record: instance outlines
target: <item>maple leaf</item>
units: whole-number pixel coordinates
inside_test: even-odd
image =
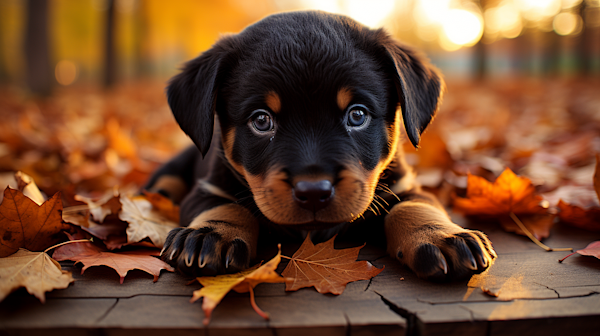
[[[62,270],[60,264],[49,256],[46,252],[32,252],[22,248],[15,253],[7,257],[0,258],[0,302],[13,291],[21,287],[25,287],[29,293],[37,297],[43,304],[45,301],[45,292],[55,289],[60,289],[67,288],[74,280],[70,272]]]
[[[60,232],[64,230],[69,230],[70,226],[62,222],[61,215],[62,205],[60,196],[60,192],[56,194],[40,206],[17,190],[11,189],[7,187],[4,192],[4,197],[3,201],[0,205],[0,258],[13,254],[20,248],[25,248],[31,251],[41,251],[54,244],[63,240]]]
[[[178,223],[169,220],[164,217],[154,210],[152,204],[147,200],[142,197],[138,197],[130,198],[121,194],[122,209],[119,215],[120,219],[129,223],[127,230],[126,229],[128,242],[138,242],[148,237],[156,247],[162,248],[170,230],[179,226]]]
[[[600,259],[600,241],[596,241],[591,243],[583,249],[575,251],[569,255],[558,261],[562,263],[565,259],[577,253],[581,255],[589,256],[593,256],[599,259]]]
[[[506,168],[501,175],[497,178],[495,182],[491,183],[481,177],[468,174],[467,191],[467,198],[456,197],[454,200],[454,210],[461,212],[466,215],[485,216],[506,216],[512,212],[518,215],[543,214],[547,213],[547,207],[543,206],[544,202],[543,198],[535,193],[535,188],[529,179],[515,175],[509,168]]]
[[[455,197],[453,209],[468,216],[482,216],[495,217],[499,219],[503,228],[508,232],[513,232],[523,235],[528,235],[509,217],[511,214],[518,215],[527,230],[538,240],[548,237],[554,222],[555,215],[549,212],[548,202],[535,192],[535,188],[529,179],[517,176],[507,167],[496,180],[493,184],[481,177],[468,174],[467,191],[467,198]]]
[[[178,224],[180,219],[179,215],[180,211],[180,207],[176,205],[168,198],[158,193],[144,191],[143,194],[145,197],[159,213],[163,215],[168,219]]]
[[[274,258],[262,266],[258,265],[244,271],[238,273],[221,275],[213,277],[198,277],[197,279],[204,287],[193,292],[193,296],[190,301],[192,303],[203,297],[202,308],[205,315],[204,324],[208,325],[212,312],[215,308],[229,291],[233,290],[239,293],[250,292],[252,306],[257,313],[264,318],[268,319],[269,315],[261,310],[256,304],[254,298],[253,288],[262,283],[281,283],[289,280],[278,275],[275,271],[281,260],[281,251],[279,245],[279,252]]]
[[[91,243],[86,243],[69,244],[57,248],[53,255],[54,259],[58,261],[71,260],[84,265],[81,273],[83,274],[86,269],[93,266],[107,266],[116,270],[120,277],[120,283],[122,284],[129,270],[138,269],[146,272],[154,276],[154,282],[157,281],[162,269],[173,272],[174,270],[171,266],[159,259],[154,257],[159,255],[159,251],[153,250],[139,250],[115,252],[109,252]],[[72,235],[67,234],[72,241],[73,239]]]
[[[338,295],[343,292],[347,283],[359,280],[367,280],[379,274],[384,268],[378,269],[367,261],[356,261],[360,250],[364,245],[358,247],[338,250],[334,249],[334,242],[335,236],[329,240],[320,244],[314,245],[308,235],[299,249],[295,252],[287,266],[282,273],[283,277],[292,278],[293,281],[286,282],[286,291],[294,291],[301,288],[314,286],[319,293],[330,293]]]

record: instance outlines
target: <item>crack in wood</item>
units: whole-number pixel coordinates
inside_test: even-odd
[[[555,292],[555,293],[559,299],[561,298],[560,293],[556,290],[550,287],[540,283],[534,282],[533,283],[546,288]]]
[[[98,318],[95,322],[95,324],[99,323],[107,317],[110,312],[114,309],[119,302],[120,299],[118,298],[117,297],[113,305],[107,309],[107,311]]]
[[[392,302],[386,298],[380,293],[376,291],[373,291],[378,295],[379,295],[383,302],[387,305],[390,310],[404,318],[407,322],[406,332],[405,335],[408,336],[419,336],[424,335],[424,324],[422,320],[414,313]]]
[[[459,304],[482,303],[496,303],[501,302],[528,301],[556,300],[576,298],[580,298],[592,296],[600,294],[600,292],[593,291],[589,293],[580,295],[564,296],[557,298],[520,298],[506,299],[484,300],[458,301],[436,302],[429,301],[417,298],[415,301],[432,305],[444,305]]]

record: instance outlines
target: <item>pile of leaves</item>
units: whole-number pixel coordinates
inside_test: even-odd
[[[178,207],[159,195],[139,191],[151,173],[174,154],[191,143],[174,122],[163,95],[163,84],[140,83],[121,86],[104,93],[91,88],[66,88],[45,99],[31,99],[15,88],[0,88],[0,187],[6,187],[0,209],[0,300],[17,288],[24,287],[43,301],[45,292],[57,288],[66,288],[73,279],[56,261],[71,260],[83,264],[82,273],[90,266],[104,265],[114,268],[123,282],[128,270],[141,269],[153,275],[156,282],[162,269],[173,270],[158,258],[166,233],[178,223]],[[548,250],[561,250],[544,246],[540,241],[549,236],[553,225],[560,222],[588,230],[600,231],[600,175],[596,155],[600,150],[600,98],[597,94],[598,82],[580,79],[571,81],[496,81],[492,83],[450,83],[441,112],[425,133],[419,151],[406,145],[407,160],[418,170],[420,183],[439,197],[446,206],[467,216],[493,218],[507,231],[526,235]],[[341,294],[347,282],[372,278],[381,271],[365,261],[356,262],[359,248],[335,251],[332,240],[315,246],[308,239],[292,257],[278,255],[269,261],[238,274],[197,279],[204,287],[194,293],[191,302],[202,298],[207,323],[213,309],[229,290],[250,293],[252,305],[261,316],[269,316],[257,307],[253,297],[253,287],[264,282],[285,282],[287,291],[311,286],[323,293]],[[578,253],[598,256],[598,243],[593,243]],[[274,272],[282,257],[290,260],[282,275]],[[331,259],[344,256],[343,266],[327,264]],[[332,271],[338,272],[336,277],[324,276]]]

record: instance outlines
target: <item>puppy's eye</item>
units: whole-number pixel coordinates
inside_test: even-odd
[[[354,128],[360,127],[366,125],[368,121],[369,117],[368,113],[365,106],[359,105],[353,105],[348,109],[347,118],[347,126]]]
[[[267,111],[263,110],[258,110],[253,113],[251,120],[252,125],[256,131],[260,133],[269,131],[273,129],[273,121],[271,115]]]

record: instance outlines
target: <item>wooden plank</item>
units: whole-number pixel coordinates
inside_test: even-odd
[[[101,266],[90,267],[81,275],[81,266],[78,265],[74,266],[72,262],[61,262],[62,269],[72,272],[75,282],[69,286],[67,290],[57,290],[48,293],[48,297],[57,298],[123,298],[146,294],[149,295],[187,295],[191,297],[193,291],[202,287],[197,283],[187,285],[193,278],[186,277],[172,272],[162,271],[157,282],[153,282],[153,276],[145,272],[138,270],[129,271],[122,285],[119,282],[119,276],[112,268]]]
[[[48,298],[44,304],[43,304],[36,298],[29,295],[22,290],[12,294],[4,300],[0,306],[0,328],[5,329],[27,329],[50,328],[80,328],[95,327],[97,322],[102,319],[105,313],[116,303],[117,299],[54,299]]]

